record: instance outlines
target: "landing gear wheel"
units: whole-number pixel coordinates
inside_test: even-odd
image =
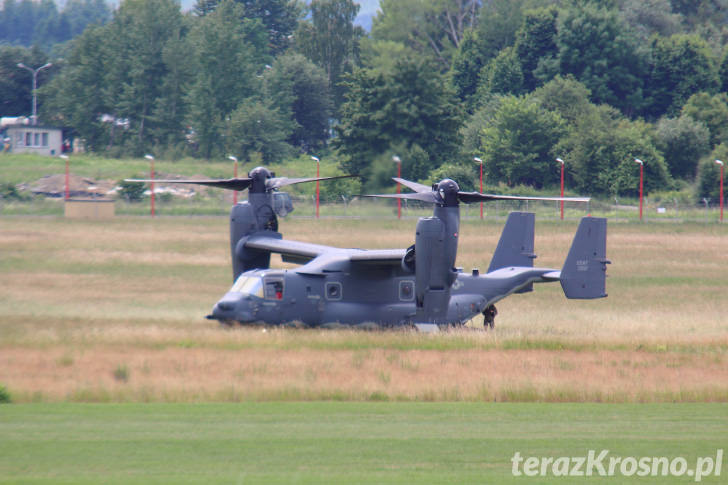
[[[494,327],[495,322],[494,322],[496,314],[498,313],[496,308],[494,305],[490,305],[483,311],[484,319],[484,328],[486,331],[489,327],[492,330]]]

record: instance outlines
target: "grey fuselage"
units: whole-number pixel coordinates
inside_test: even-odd
[[[363,272],[357,268],[355,275],[346,270],[322,276],[301,274],[293,270],[264,269],[244,272],[230,291],[216,304],[211,317],[221,321],[247,323],[260,322],[274,325],[299,321],[309,326],[317,326],[328,323],[337,323],[353,325],[370,322],[383,326],[409,325],[416,321],[416,309],[414,292],[415,276],[393,266],[388,270],[382,269]],[[553,269],[529,268],[503,268],[485,275],[458,273],[453,285],[445,323],[463,324],[484,311],[486,307],[539,279]],[[239,281],[249,278],[248,288]]]

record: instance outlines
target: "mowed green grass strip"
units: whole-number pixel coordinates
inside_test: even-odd
[[[517,451],[523,456],[587,456],[589,450],[609,450],[609,456],[649,456],[684,457],[692,469],[698,457],[716,456],[716,450],[727,446],[728,422],[725,404],[661,404],[657,405],[453,403],[314,403],[182,404],[53,404],[5,405],[0,407],[0,482],[45,483],[507,483],[578,483],[591,482],[692,483],[691,477],[553,477],[513,477],[511,458]],[[728,470],[723,465],[722,477],[705,477],[701,483],[723,483]]]

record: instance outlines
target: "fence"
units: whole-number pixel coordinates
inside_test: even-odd
[[[718,224],[720,215],[719,204],[709,201],[699,206],[677,201],[654,203],[646,198],[643,213],[643,224],[660,222]],[[192,215],[215,216],[224,216],[228,214],[232,203],[232,192],[220,191],[204,198],[156,197],[156,216],[188,216]],[[337,201],[321,202],[320,209],[320,218],[362,218],[397,219],[396,200],[385,200],[362,197],[342,198]],[[574,221],[586,215],[606,217],[615,222],[639,222],[639,213],[637,200],[618,199],[609,201],[595,199],[587,203],[565,202],[565,219]],[[560,207],[558,202],[544,201],[495,201],[484,204],[484,220],[503,220],[510,211],[534,211],[540,220],[558,221],[560,217]],[[0,215],[64,215],[63,199],[35,198],[29,201],[0,200]],[[149,201],[131,202],[116,200],[114,204],[116,216],[140,216],[149,215]],[[315,196],[292,196],[295,211],[287,217],[300,218],[315,218]],[[432,206],[416,201],[402,200],[402,218],[414,219],[432,214]],[[461,217],[466,220],[475,220],[480,218],[480,205],[476,204],[461,204]],[[239,199],[246,199],[243,192]]]

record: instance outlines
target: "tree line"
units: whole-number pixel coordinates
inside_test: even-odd
[[[48,50],[81,34],[89,24],[102,25],[110,20],[112,11],[104,0],[67,0],[60,11],[54,0],[42,0],[38,1],[28,0],[4,0],[0,8],[0,44],[20,45],[28,47],[34,45]]]
[[[635,194],[638,174],[634,158],[645,160],[647,190],[717,198],[717,158],[728,158],[728,59],[727,0],[382,0],[369,34],[354,24],[359,6],[351,0],[313,0],[308,4],[294,0],[198,0],[192,12],[183,13],[175,0],[123,0],[105,25],[90,25],[68,44],[64,58],[48,76],[40,91],[42,118],[84,139],[87,149],[116,156],[139,155],[149,151],[168,157],[192,156],[207,159],[234,154],[244,160],[267,163],[303,154],[325,154],[347,172],[361,174],[370,186],[384,185],[392,172],[392,156],[400,156],[404,177],[424,181],[447,175],[471,189],[478,170],[472,158],[482,158],[487,183],[551,188],[558,183],[558,157],[566,161],[569,186],[583,194],[606,196]],[[0,69],[9,72],[21,56],[39,65],[48,57],[42,50],[0,47]],[[20,114],[18,103],[2,101],[2,114]],[[29,83],[26,73],[14,70],[14,79]],[[0,80],[0,94],[14,89]],[[27,92],[8,99],[28,98]]]

